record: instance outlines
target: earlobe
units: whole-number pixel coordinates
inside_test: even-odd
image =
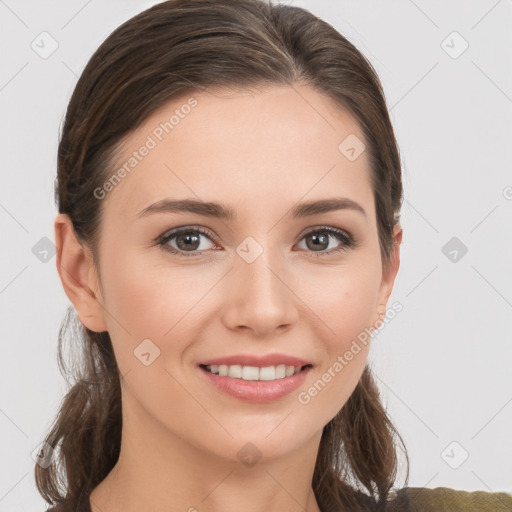
[[[56,260],[57,269],[65,292],[72,303],[82,324],[89,329],[96,332],[108,331],[104,316],[104,310],[101,304],[102,299],[96,286],[96,273],[90,251],[79,242],[76,236],[72,222],[68,215],[59,213],[55,220],[55,240],[57,249]]]

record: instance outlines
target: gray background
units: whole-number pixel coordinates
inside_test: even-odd
[[[390,303],[400,300],[404,310],[374,339],[370,356],[385,405],[408,446],[411,462],[410,486],[435,488],[441,486],[465,490],[512,491],[511,300],[511,227],[512,191],[511,160],[512,60],[511,1],[423,1],[318,0],[285,2],[307,8],[342,32],[372,61],[383,83],[404,166],[405,199],[402,214],[404,232],[401,267]],[[0,0],[0,28],[2,63],[0,70],[1,160],[0,220],[2,239],[0,282],[1,325],[0,390],[0,511],[40,511],[47,507],[35,488],[32,455],[53,421],[66,386],[56,364],[57,333],[68,302],[57,274],[53,252],[44,253],[54,239],[53,222],[57,211],[52,198],[59,130],[70,94],[88,58],[107,36],[125,20],[157,2],[129,0],[47,2]],[[43,59],[30,45],[51,49],[51,39],[41,40],[44,30],[59,44],[53,54]]]

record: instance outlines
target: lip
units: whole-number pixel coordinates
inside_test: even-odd
[[[262,403],[274,401],[284,397],[292,392],[302,385],[307,375],[312,368],[311,366],[307,366],[298,373],[292,376],[270,381],[246,381],[242,379],[216,375],[199,366],[198,368],[200,372],[207,380],[211,384],[224,393],[241,400],[252,403]]]
[[[235,365],[260,367],[277,366],[283,364],[287,366],[302,367],[310,363],[302,359],[284,354],[274,353],[273,354],[261,355],[242,354],[216,358],[201,362],[200,365]]]

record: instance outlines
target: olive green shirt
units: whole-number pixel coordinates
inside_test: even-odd
[[[504,492],[496,492],[474,491],[470,492],[443,487],[438,487],[433,489],[418,487],[406,487],[390,493],[388,500],[386,512],[485,512],[503,512],[507,511],[512,512],[512,494]]]
[[[470,492],[443,487],[438,487],[433,489],[418,487],[407,487],[390,492],[386,506],[386,512],[512,512],[512,494],[504,492],[496,492],[476,491]],[[63,503],[50,508],[45,512],[91,512],[89,499],[84,499],[79,505],[75,504]],[[367,495],[365,500],[370,508],[373,501]]]

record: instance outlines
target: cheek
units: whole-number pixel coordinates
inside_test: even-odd
[[[340,269],[338,277],[325,280],[324,286],[308,296],[314,301],[311,308],[317,317],[320,328],[316,334],[323,333],[322,342],[326,350],[326,357],[310,386],[302,390],[302,394],[298,396],[298,402],[308,410],[309,417],[322,417],[325,423],[331,420],[339,411],[349,398],[356,386],[364,369],[370,348],[371,338],[369,329],[373,321],[378,298],[381,274],[378,265],[370,265],[361,263],[361,265]]]
[[[209,286],[204,281],[198,282],[191,269],[181,269],[148,265],[147,259],[132,254],[109,263],[111,270],[104,280],[106,293],[107,324],[113,345],[117,364],[124,378],[123,385],[137,401],[131,401],[131,408],[141,406],[155,416],[159,415],[158,411],[169,411],[169,403],[172,398],[172,414],[186,416],[191,403],[189,394],[180,383],[184,381],[180,368],[182,358],[190,339],[194,339],[195,330],[201,327],[199,319],[201,298],[214,283]],[[167,421],[172,421],[170,416]]]
[[[177,320],[185,314],[191,302],[196,301],[201,297],[200,290],[192,283],[198,283],[191,266],[182,268],[168,264],[166,265],[152,261],[156,258],[139,251],[126,249],[118,252],[115,258],[106,258],[106,266],[109,270],[103,280],[107,291],[106,305],[112,313],[123,319],[128,330],[147,336],[151,334],[161,336],[172,327]]]
[[[361,332],[372,325],[378,301],[381,276],[379,266],[373,262],[365,262],[361,260],[358,264],[340,268],[331,272],[326,277],[313,280],[314,284],[308,281],[308,290],[303,289],[302,294],[307,298],[306,303],[326,328],[326,332],[330,334],[327,338],[331,339],[330,347],[341,349]]]
[[[182,267],[157,264],[148,264],[149,257],[125,251],[125,255],[109,259],[105,257],[105,268],[109,270],[105,274],[103,281],[106,292],[105,303],[107,325],[116,353],[116,357],[120,369],[126,371],[139,363],[134,357],[134,352],[143,340],[150,339],[158,347],[161,356],[180,357],[187,339],[195,339],[193,331],[201,329],[201,316],[207,306],[209,297],[207,293],[222,276],[223,272],[215,273],[208,271],[200,273],[191,265]],[[155,360],[156,367],[163,362],[164,357]]]

